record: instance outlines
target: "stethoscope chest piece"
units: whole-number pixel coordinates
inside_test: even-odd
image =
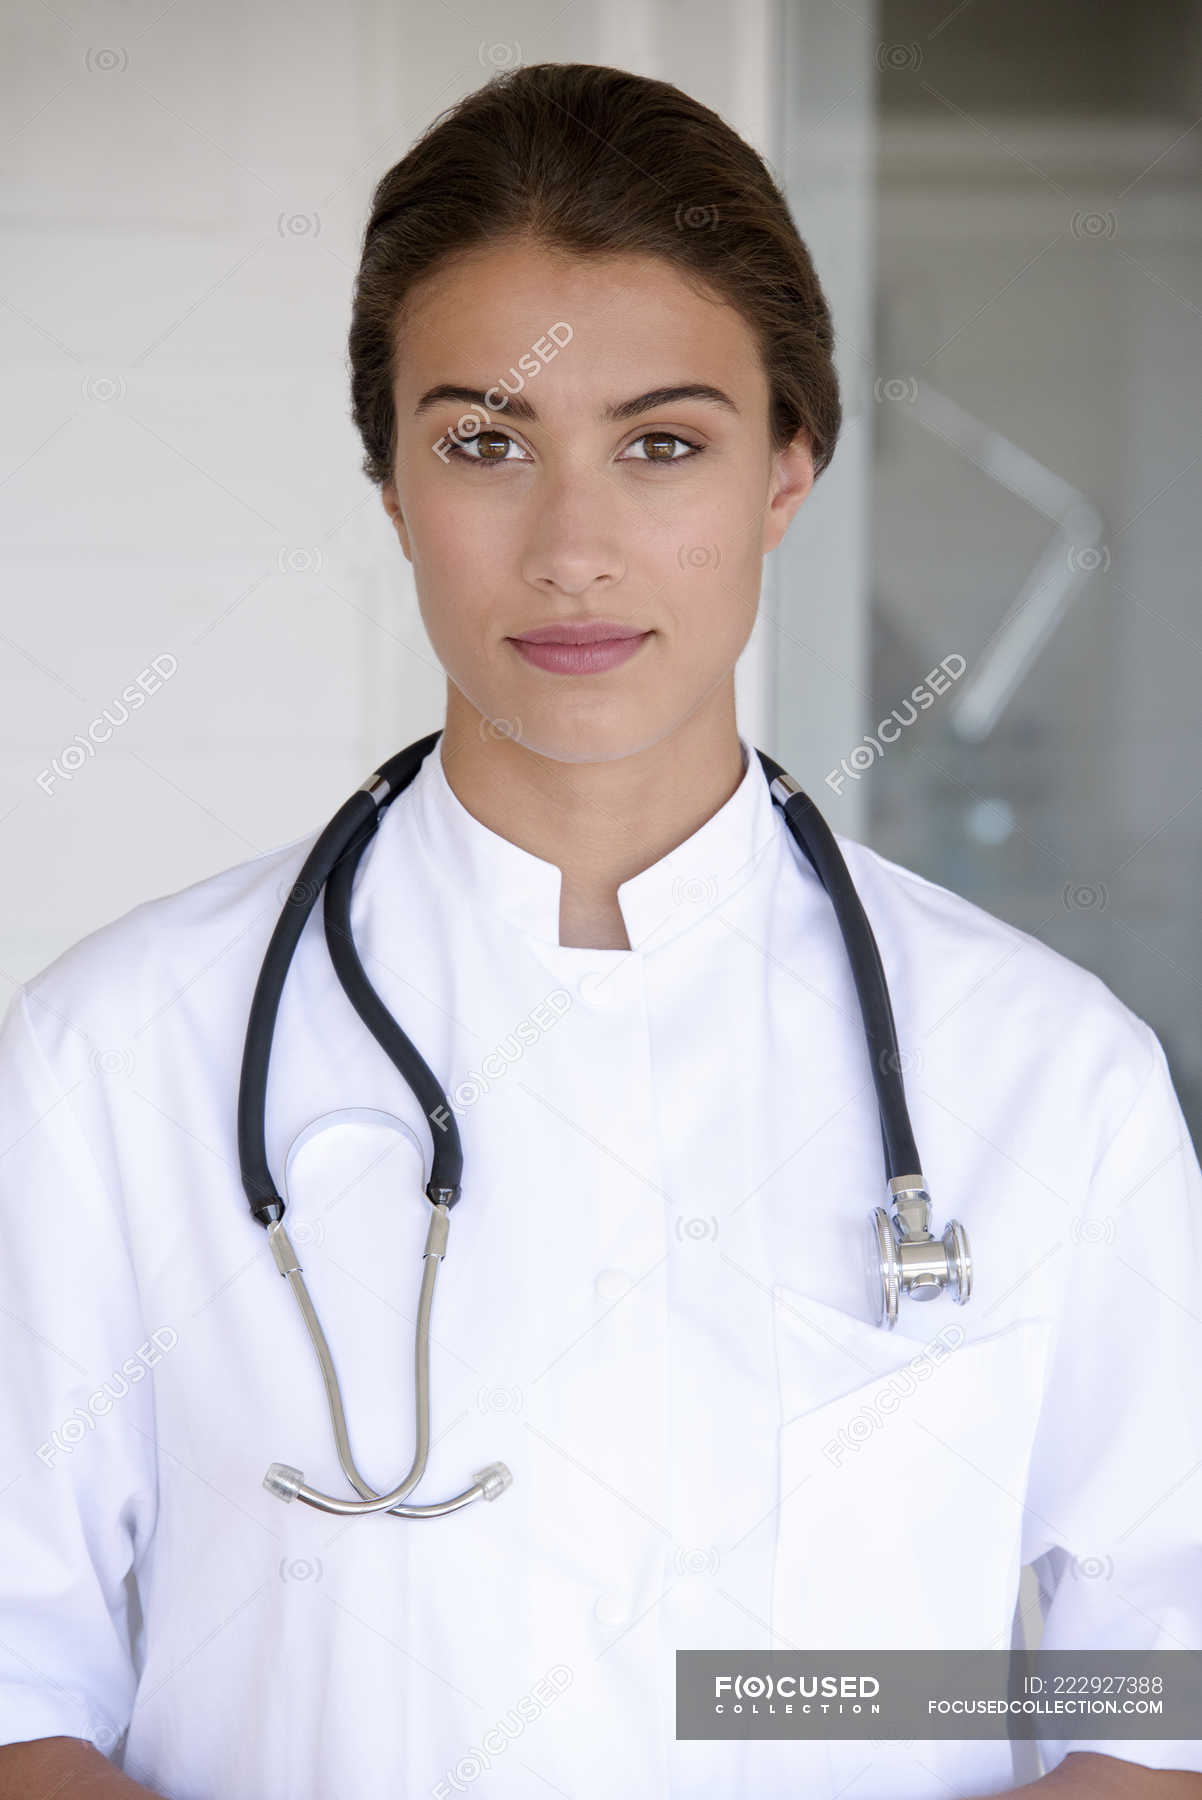
[[[868,1217],[865,1247],[865,1276],[872,1323],[891,1329],[896,1325],[901,1295],[921,1302],[937,1298],[946,1288],[958,1304],[966,1304],[972,1289],[972,1263],[967,1234],[959,1221],[952,1220],[938,1239],[930,1231],[930,1198],[918,1177],[896,1177],[888,1183],[893,1197],[893,1217],[882,1207],[873,1208]]]

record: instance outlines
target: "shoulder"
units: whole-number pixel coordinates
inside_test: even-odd
[[[313,831],[163,895],[149,898],[76,941],[21,986],[31,1026],[46,1055],[84,1070],[95,1067],[95,1056],[146,1031],[167,1008],[182,1004],[192,1012],[222,1009],[232,981],[245,988],[248,964],[257,969],[288,892],[318,834]]]
[[[1104,1113],[1113,1118],[1145,1084],[1156,1058],[1163,1054],[1152,1028],[1098,975],[1038,936],[1007,922],[980,905],[855,840],[835,834],[887,965],[887,976],[907,984],[926,1032],[934,1036],[953,1019],[967,1050],[985,1059],[994,1047],[1005,1047],[1015,1064],[1086,1090],[1097,1083],[1106,1087]],[[1069,917],[1059,896],[1049,898],[1045,924],[1051,931]]]

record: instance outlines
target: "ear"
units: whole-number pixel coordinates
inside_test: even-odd
[[[775,453],[772,460],[772,484],[764,516],[762,549],[765,553],[777,547],[795,513],[812,488],[814,480],[813,457],[807,432],[801,430],[785,448]]]
[[[397,494],[393,478],[389,477],[382,485],[381,492],[382,503],[392,522],[406,559],[412,562],[411,547],[407,528]]]

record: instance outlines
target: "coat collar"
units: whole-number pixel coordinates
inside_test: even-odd
[[[387,867],[396,855],[408,860],[412,843],[468,906],[485,908],[526,936],[558,948],[561,869],[493,831],[468,811],[452,789],[441,764],[441,738],[410,784],[386,810],[377,834]],[[701,827],[669,853],[620,885],[616,893],[632,950],[653,951],[705,918],[747,883],[780,828],[759,756],[740,734],[744,774],[734,793]]]

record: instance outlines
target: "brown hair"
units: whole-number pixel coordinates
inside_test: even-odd
[[[803,430],[808,436],[817,476],[831,461],[842,418],[830,313],[810,258],[781,193],[762,159],[719,115],[669,83],[602,65],[544,62],[500,73],[437,117],[413,147],[377,184],[362,246],[349,334],[352,416],[365,448],[362,471],[378,485],[391,476],[395,445],[394,365],[405,303],[414,285],[448,256],[519,236],[580,255],[653,254],[736,308],[757,336],[770,389],[770,431],[775,451]]]

